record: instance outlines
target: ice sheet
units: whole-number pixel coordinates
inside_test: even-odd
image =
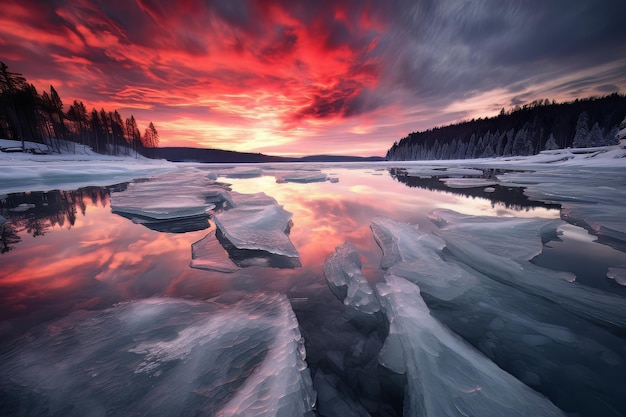
[[[291,218],[292,214],[277,204],[276,200],[263,193],[245,195],[236,193],[232,193],[234,207],[214,215],[214,221],[226,239],[239,249],[260,250],[279,255],[298,259],[299,255],[289,238],[288,234],[292,224]]]
[[[0,403],[0,415],[14,415],[14,411],[28,409],[31,414],[75,416],[96,415],[122,416],[135,415],[205,415],[230,416],[303,416],[314,407],[315,395],[306,363],[303,343],[295,316],[286,297],[278,294],[261,294],[252,296],[228,308],[218,304],[175,299],[157,298],[121,304],[101,312],[77,312],[64,319],[43,327],[25,339],[20,349],[11,351],[3,356],[0,378],[6,401]]]
[[[623,341],[606,331],[561,309],[553,303],[495,281],[466,266],[442,258],[424,257],[419,261],[398,263],[389,268],[388,273],[405,279],[418,285],[425,300],[435,316],[491,359],[498,361],[498,365],[542,393],[552,395],[558,405],[588,415],[598,414],[615,415],[613,410],[626,411],[626,405],[619,388],[626,370],[626,358],[622,352]],[[577,396],[571,393],[585,393],[590,385],[603,394],[598,397]],[[432,250],[424,246],[421,251]]]
[[[471,416],[565,416],[562,412],[546,399],[500,368],[462,340],[430,315],[430,311],[422,299],[418,286],[389,273],[385,277],[385,282],[376,286],[384,312],[390,323],[388,336],[379,358],[381,364],[396,372],[406,373],[406,379],[404,416],[452,416],[456,415]]]
[[[617,267],[609,267],[607,274],[608,279],[613,279],[618,284],[624,286],[626,286],[626,266],[621,266]],[[0,223],[1,225],[1,220]]]
[[[485,187],[495,185],[497,184],[497,181],[489,179],[477,178],[443,178],[441,179],[449,188],[466,188]]]
[[[562,273],[537,266],[527,261],[532,256],[540,249],[540,235],[545,234],[552,234],[557,222],[535,219],[507,219],[464,216],[450,211],[435,210],[429,216],[441,229],[437,231],[437,235],[444,239],[446,247],[458,260],[489,277],[505,284],[554,302],[574,314],[604,325],[626,328],[626,312],[623,308],[623,298],[594,288],[576,284],[566,273]]]
[[[509,186],[526,186],[524,193],[532,200],[561,204],[561,217],[570,223],[584,227],[592,233],[599,236],[617,240],[621,242],[623,248],[626,244],[626,224],[622,218],[623,208],[626,204],[626,190],[624,186],[623,168],[605,167],[581,168],[569,167],[565,169],[543,169],[530,173],[509,173],[497,176],[501,182]]]
[[[215,230],[213,230],[202,239],[193,243],[191,248],[192,254],[192,259],[190,263],[190,267],[198,269],[209,270],[228,273],[234,272],[240,269],[229,257],[226,251],[217,239],[215,235]]]
[[[327,175],[320,171],[293,171],[291,172],[276,173],[275,175],[277,183],[293,182],[297,183],[301,183],[322,182],[327,180]]]
[[[490,216],[472,216],[445,209],[437,209],[427,214],[430,220],[445,231],[446,240],[451,240],[458,236],[462,238],[471,236],[473,242],[490,253],[516,260],[530,260],[542,252],[543,245],[542,238],[557,237],[557,228],[565,223],[563,221],[539,218],[496,217]]]
[[[380,267],[386,269],[399,262],[409,262],[439,256],[430,251],[422,251],[421,248],[426,247],[433,249],[441,250],[445,245],[443,240],[433,235],[420,233],[416,225],[411,225],[398,223],[388,218],[378,217],[373,220],[370,226],[376,241],[383,251]]]
[[[216,201],[216,196],[222,197],[226,191],[222,186],[207,178],[194,169],[187,169],[165,174],[148,181],[130,183],[125,191],[111,193],[111,210],[116,213],[123,214],[128,217],[137,216],[144,219],[161,221],[166,220],[184,219],[191,217],[207,217],[209,210],[215,208],[215,204],[206,200]]]
[[[359,311],[366,314],[372,314],[379,311],[380,307],[372,288],[361,272],[361,262],[359,256],[358,249],[349,242],[345,242],[340,246],[335,249],[335,253],[331,254],[326,260],[324,264],[324,272],[327,283],[332,291],[345,305],[350,306]]]

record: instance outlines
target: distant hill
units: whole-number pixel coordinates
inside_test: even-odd
[[[538,100],[508,112],[502,110],[498,116],[474,120],[412,133],[394,144],[387,152],[386,160],[427,160],[484,158],[500,156],[527,155],[536,154],[543,150],[571,147],[588,147],[612,145],[618,142],[616,137],[621,125],[626,123],[626,96],[616,93],[599,98],[578,99],[572,102],[562,103],[546,100]]]
[[[186,147],[162,147],[158,149],[158,157],[175,162],[227,163],[253,163],[276,162],[354,162],[381,161],[385,159],[381,157],[336,156],[338,155],[316,155],[299,158],[272,156],[259,153],[246,153],[214,149]]]

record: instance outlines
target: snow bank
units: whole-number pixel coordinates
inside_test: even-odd
[[[148,299],[122,304],[101,312],[76,312],[66,318],[43,327],[25,340],[23,346],[4,355],[0,371],[4,394],[10,393],[15,402],[0,403],[0,413],[7,416],[14,411],[10,407],[20,407],[33,413],[70,416],[101,415],[119,416],[138,415],[204,415],[209,409],[212,416],[303,416],[313,408],[316,398],[305,360],[305,351],[296,318],[286,297],[278,294],[257,294],[227,308],[218,304],[163,298]]]
[[[84,186],[93,185],[111,185],[130,181],[136,178],[154,175],[178,169],[175,164],[161,160],[153,160],[138,156],[137,158],[130,156],[123,157],[97,154],[89,149],[82,152],[45,155],[38,155],[23,153],[8,153],[0,152],[0,164],[3,168],[0,172],[0,196],[13,192],[40,191],[47,191],[55,189],[73,189]]]

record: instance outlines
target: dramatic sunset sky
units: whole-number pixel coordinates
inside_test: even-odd
[[[394,142],[410,132],[475,117],[495,115],[499,110],[541,98],[561,100],[626,91],[626,1],[622,0],[345,0],[256,0],[3,0],[0,4],[0,58],[15,72],[20,72],[41,91],[53,84],[68,107],[75,98],[92,108],[118,109],[124,118],[134,114],[142,127],[152,120],[159,131],[162,146],[198,146],[281,155],[326,154],[383,155]]]

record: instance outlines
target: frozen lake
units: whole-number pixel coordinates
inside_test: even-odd
[[[150,175],[148,167],[135,182],[38,192],[35,184],[0,195],[1,248],[0,263],[0,415],[283,415],[363,416],[438,415],[541,415],[626,416],[626,276],[625,167],[582,167],[467,163],[449,164],[373,163],[369,164],[276,164],[241,166],[180,164],[177,169]]]

